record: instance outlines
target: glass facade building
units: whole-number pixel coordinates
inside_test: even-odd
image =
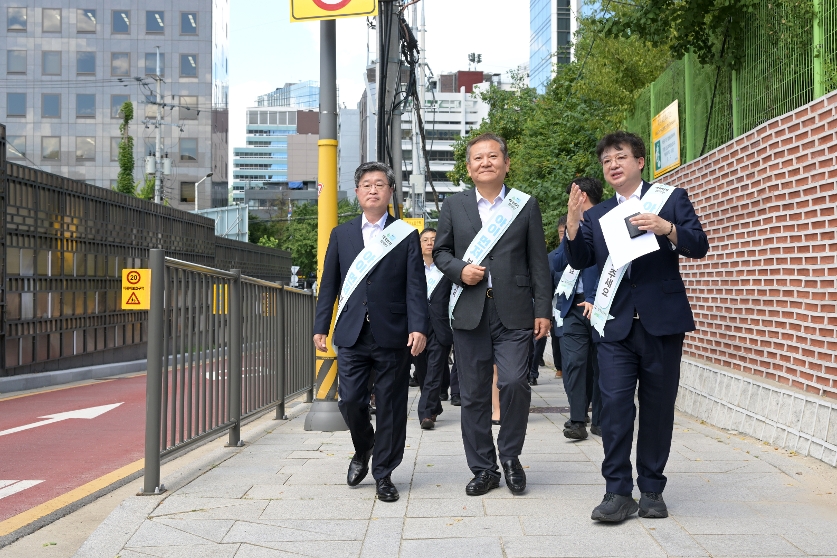
[[[246,139],[246,147],[234,148],[233,159],[233,191],[232,195],[234,203],[244,203],[244,187],[258,189],[264,187],[265,183],[288,183],[288,136],[297,134],[297,109],[276,108],[271,110],[255,107],[247,110]]]
[[[584,2],[584,0],[530,0],[530,41],[529,84],[537,89],[538,93],[543,93],[554,74],[554,64],[568,64],[573,58],[572,39],[578,28],[577,18],[580,13],[591,13],[595,8],[597,2]]]
[[[319,109],[319,89],[318,82],[310,81],[296,83],[288,83],[272,92],[257,97],[256,106],[261,107],[287,107]]]

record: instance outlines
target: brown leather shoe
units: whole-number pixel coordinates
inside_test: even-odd
[[[434,429],[435,425],[435,423],[433,419],[429,418],[424,418],[426,419],[422,419],[420,426],[421,428],[426,430],[430,430]]]

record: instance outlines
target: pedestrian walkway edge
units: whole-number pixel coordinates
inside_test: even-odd
[[[144,359],[135,361],[89,366],[71,369],[29,374],[25,374],[0,378],[0,393],[4,394],[65,384],[75,382],[146,371],[148,361]]]

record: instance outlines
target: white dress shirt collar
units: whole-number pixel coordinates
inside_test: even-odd
[[[373,223],[369,221],[364,213],[362,213],[362,228],[366,227],[367,225],[371,225],[376,226],[383,230],[387,217],[387,213],[384,214],[378,222]]]
[[[637,199],[641,199],[642,187],[645,182],[640,182],[640,183],[636,190],[629,196],[625,197],[617,193],[617,201],[619,205],[624,202],[628,199],[635,197]]]
[[[474,188],[478,205],[483,201],[484,201],[490,205],[495,205],[498,201],[502,202],[507,192],[505,185],[503,185],[499,194],[493,201],[483,197],[479,192],[478,188]]]

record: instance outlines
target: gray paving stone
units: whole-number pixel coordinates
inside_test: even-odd
[[[670,519],[666,520],[644,519],[641,518],[637,521],[644,526],[650,535],[660,546],[667,556],[676,557],[704,557],[709,556],[708,552],[699,544],[695,540],[685,529],[674,520]]]
[[[405,518],[403,538],[408,539],[477,537],[497,536],[519,536],[523,534],[520,523],[517,519],[511,520],[505,517],[470,517],[455,516],[451,517],[419,518]]]
[[[203,537],[187,533],[169,526],[159,520],[145,520],[135,534],[132,536],[125,546],[131,548],[136,549],[147,546],[151,547],[174,546],[186,546],[206,544],[211,541]]]
[[[298,558],[302,557],[321,558],[355,558],[359,556],[361,544],[359,541],[340,541],[336,542],[326,541],[308,541],[303,544],[293,543],[264,542],[259,545],[251,544],[242,544],[241,548],[235,556],[237,558]]]
[[[609,525],[596,525],[595,529],[581,537],[577,534],[562,536],[503,537],[503,545],[506,558],[521,558],[596,557],[666,557],[657,543],[649,534],[635,535],[626,537],[616,532],[611,534]]]
[[[237,521],[223,539],[225,543],[242,543],[259,544],[268,542],[347,541],[363,541],[368,525],[368,520],[324,520],[320,521],[300,520],[261,520],[252,522]]]
[[[213,544],[211,545],[195,545],[187,547],[144,547],[137,549],[124,549],[118,553],[119,558],[146,558],[150,556],[163,558],[232,558],[237,555],[240,545],[238,544]]]
[[[203,519],[185,519],[165,517],[155,519],[156,523],[165,525],[190,534],[195,535],[213,542],[220,543],[224,536],[232,526],[234,522],[233,520]]]
[[[275,500],[270,502],[259,519],[370,519],[374,501],[370,498],[366,499],[341,499]]]
[[[701,545],[714,557],[737,556],[756,556],[760,557],[779,556],[797,556],[805,554],[799,549],[780,536],[767,534],[755,535],[744,535],[694,535],[694,539]]]
[[[400,558],[461,558],[465,556],[484,558],[504,558],[500,537],[484,537],[480,538],[436,538],[420,540],[402,540]]]
[[[392,556],[398,556],[402,537],[403,521],[403,517],[381,518],[374,518],[370,522],[363,543],[361,554],[362,557],[371,558],[378,558]]]
[[[453,517],[451,516],[463,517],[482,516],[486,515],[484,508],[484,500],[480,498],[471,498],[459,497],[457,498],[411,498],[406,510],[406,515],[401,517],[422,518]]]

